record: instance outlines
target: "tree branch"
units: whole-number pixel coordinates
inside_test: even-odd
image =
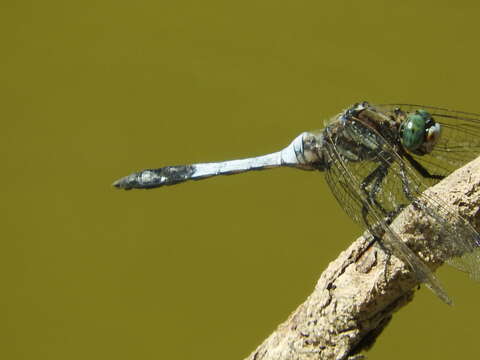
[[[414,274],[408,266],[392,255],[388,260],[384,252],[373,244],[372,237],[365,233],[331,263],[321,276],[312,294],[245,360],[340,359],[354,358],[363,350],[368,350],[392,318],[394,313],[413,299],[414,293],[419,284]],[[479,229],[478,203],[480,205],[480,157],[455,172],[435,186],[427,190],[425,194],[431,194],[438,197],[450,205],[451,209],[472,223],[475,228]],[[393,230],[423,255],[427,253],[428,265],[434,269],[444,261],[431,248],[428,237],[433,233],[425,229],[425,216],[409,205],[392,223]]]

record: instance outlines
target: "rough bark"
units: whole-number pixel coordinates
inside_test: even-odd
[[[382,250],[373,244],[371,236],[365,233],[331,263],[321,276],[312,294],[249,356],[246,360],[341,359],[355,358],[363,351],[373,346],[376,339],[390,321],[394,313],[411,301],[418,286],[418,280],[410,268],[394,256],[388,258]],[[437,196],[450,205],[450,208],[472,223],[475,228],[479,230],[480,178],[480,157],[457,171],[426,192]],[[428,264],[433,270],[443,262],[441,258],[436,258],[436,252],[424,247],[428,242],[432,233],[426,229],[425,216],[421,215],[412,207],[407,207],[393,222],[392,227],[396,232],[420,253],[428,253]],[[420,227],[423,231],[414,231]]]

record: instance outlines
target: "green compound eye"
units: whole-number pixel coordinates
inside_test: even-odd
[[[429,113],[423,110],[419,110],[415,113],[409,114],[407,118],[400,128],[401,136],[401,140],[404,147],[408,150],[414,152],[421,147],[425,140],[426,130],[426,122],[432,118]]]

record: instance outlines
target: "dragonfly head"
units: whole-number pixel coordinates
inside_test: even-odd
[[[441,128],[439,123],[435,122],[430,113],[424,110],[417,110],[416,112],[408,114],[400,127],[400,136],[403,147],[407,150],[417,155],[424,155],[430,153],[437,143],[440,137]]]

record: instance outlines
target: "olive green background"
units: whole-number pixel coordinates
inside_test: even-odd
[[[113,180],[142,168],[250,156],[280,149],[300,132],[323,127],[323,121],[356,101],[423,103],[479,112],[479,3],[474,1],[212,1],[15,1],[3,0],[0,4],[1,43],[0,72],[1,229],[0,268],[0,359],[27,359],[243,359],[309,295],[323,269],[362,232],[338,207],[321,174],[285,169],[226,177],[149,191],[120,192],[110,187]],[[411,305],[399,312],[368,355],[372,359],[468,358],[477,356],[480,285],[445,267],[440,275],[456,306],[447,307],[423,288]]]

